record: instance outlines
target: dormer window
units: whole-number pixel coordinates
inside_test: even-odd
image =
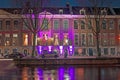
[[[101,10],[101,14],[103,15],[107,15],[107,10],[104,8],[105,9]]]
[[[83,8],[79,11],[80,15],[85,15],[85,9]]]
[[[33,13],[33,9],[29,9],[29,13]]]
[[[63,14],[63,9],[59,9],[59,14]]]
[[[14,14],[18,14],[18,10],[14,10],[13,12]]]

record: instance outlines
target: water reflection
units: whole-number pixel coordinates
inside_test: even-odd
[[[49,66],[43,66],[35,67],[37,66],[27,67],[20,67],[13,69],[15,68],[9,68],[8,70],[8,68],[1,71],[0,72],[0,80],[120,80],[120,68],[118,67],[97,67],[91,66],[93,67],[83,66],[57,66],[53,65],[55,66],[51,66],[47,65]]]
[[[61,68],[61,66],[57,68],[56,69],[51,67],[49,70],[49,68],[33,67],[32,68],[28,67],[23,67],[22,70],[23,68],[22,73],[22,80],[120,80],[120,68],[116,67],[101,67],[103,68],[99,67],[75,67],[71,66],[65,67],[62,66]]]
[[[64,67],[60,67],[56,69],[51,69],[45,68],[43,69],[39,67],[23,67],[21,71],[22,75],[22,80],[75,80],[75,68],[73,67],[67,67],[69,68]]]

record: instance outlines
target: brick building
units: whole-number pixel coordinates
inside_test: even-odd
[[[96,45],[95,36],[94,36],[91,28],[90,27],[89,22],[86,21],[85,16],[79,11],[81,10],[76,8],[72,10],[76,10],[75,12],[73,11],[73,14],[68,14],[68,11],[65,9],[59,9],[55,10],[47,9],[48,14],[46,16],[51,19],[47,20],[51,22],[49,24],[47,27],[46,25],[47,29],[45,32],[44,30],[38,33],[37,40],[37,46],[36,50],[38,53],[45,49],[48,49],[49,51],[53,50],[57,50],[60,54],[64,54],[66,48],[69,52],[69,54],[76,55],[80,53],[83,55],[97,55],[96,52]],[[31,53],[32,47],[32,33],[26,28],[24,23],[20,17],[16,15],[17,11],[14,9],[1,9],[0,12],[0,53],[4,53],[4,54],[8,53],[12,53],[13,51],[17,51],[23,53]],[[100,48],[102,55],[117,55],[118,52],[120,52],[120,17],[119,13],[117,9],[113,9],[118,13],[113,15],[109,12],[110,14],[106,16],[102,23],[100,35]],[[39,13],[41,14],[40,15],[44,13],[44,11]],[[88,25],[84,24],[87,23]],[[93,25],[95,24],[93,23],[92,23]],[[47,40],[47,41],[44,40],[48,39]],[[45,47],[45,48],[43,47],[44,45]]]

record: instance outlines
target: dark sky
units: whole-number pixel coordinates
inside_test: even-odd
[[[89,5],[88,0],[42,0],[46,2],[45,3],[44,6],[51,7],[55,7],[53,6],[58,7],[65,7],[67,2],[69,2],[71,6],[89,6],[90,4]],[[15,2],[14,1],[16,0],[0,0],[0,8],[12,8],[16,6]],[[109,2],[106,2],[105,5],[109,5],[107,4],[109,3],[111,7],[119,7],[120,9],[120,0],[108,0]],[[21,1],[22,0],[20,0],[20,1]],[[110,1],[111,1],[112,2],[110,2]]]

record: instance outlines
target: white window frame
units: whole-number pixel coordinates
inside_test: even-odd
[[[69,19],[63,19],[63,30],[68,31],[69,27]],[[68,22],[67,23],[67,29],[66,26],[65,27],[66,24],[64,23]],[[66,21],[67,22],[65,22],[65,21]]]

